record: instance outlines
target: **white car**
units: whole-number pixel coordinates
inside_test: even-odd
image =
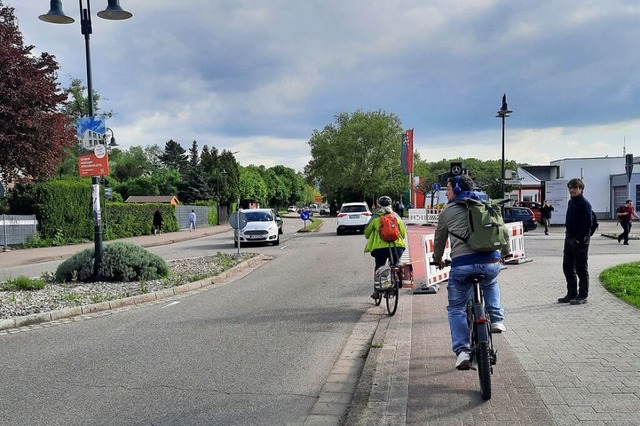
[[[337,217],[337,235],[341,235],[348,230],[352,230],[356,231],[359,230],[364,231],[364,230],[373,216],[368,206],[365,202],[352,202],[348,203],[343,203]]]
[[[274,245],[279,245],[281,220],[272,209],[250,209],[240,211],[246,219],[246,225],[240,230],[234,232],[234,246],[237,247],[238,243],[238,233],[241,245],[245,243],[270,242]]]
[[[288,212],[295,212],[293,213],[297,212],[297,208],[294,206],[288,206],[287,211]]]

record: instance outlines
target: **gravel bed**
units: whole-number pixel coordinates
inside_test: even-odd
[[[162,290],[217,275],[247,259],[255,256],[255,254],[245,253],[239,256],[230,256],[219,253],[213,256],[167,261],[170,272],[169,278],[156,280],[128,282],[58,283],[48,281],[44,289],[33,291],[0,291],[0,319],[5,319],[67,308],[87,305]]]

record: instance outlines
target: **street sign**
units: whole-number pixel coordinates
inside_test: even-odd
[[[504,184],[511,185],[518,185],[522,182],[518,179],[507,179],[509,180],[504,180]]]
[[[433,183],[432,188],[433,191],[437,191],[441,190],[441,186],[440,184],[436,182],[437,183]]]
[[[304,221],[309,220],[310,215],[308,211],[302,211],[300,214],[300,218]]]
[[[628,182],[630,182],[632,174],[633,168],[633,158],[634,158],[633,154],[626,154],[626,159],[625,157],[626,162],[625,166],[626,172],[628,178]]]
[[[229,218],[229,222],[230,226],[234,229],[238,229],[238,216],[240,217],[240,224],[239,228],[242,229],[246,226],[247,222],[246,215],[242,212],[238,215],[238,212],[234,212]]]

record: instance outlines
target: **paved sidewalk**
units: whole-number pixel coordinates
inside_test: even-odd
[[[21,249],[11,250],[6,252],[0,251],[0,269],[5,268],[63,259],[87,248],[94,248],[94,242],[56,247],[51,247],[28,249]],[[150,247],[169,244],[176,242],[188,240],[225,232],[231,232],[232,228],[227,224],[213,226],[201,227],[195,231],[183,230],[175,232],[163,233],[155,236],[151,235],[140,236],[114,240],[105,240],[102,244],[108,244],[117,241],[124,241],[134,243],[143,247]]]
[[[526,233],[526,241],[531,248],[531,262],[508,266],[500,275],[503,303],[506,309],[508,332],[494,336],[499,358],[493,376],[493,398],[485,403],[480,397],[477,374],[473,370],[461,372],[454,369],[455,358],[450,348],[450,336],[446,314],[447,296],[445,284],[436,295],[413,295],[411,290],[402,290],[399,309],[394,317],[381,320],[375,343],[367,360],[346,424],[373,425],[640,425],[640,311],[612,296],[599,283],[598,276],[605,269],[617,264],[640,260],[640,242],[636,241],[629,246],[617,245],[615,222],[604,222],[592,242],[589,268],[591,276],[589,303],[579,306],[557,304],[557,298],[563,296],[566,287],[562,271],[563,228],[555,227],[548,237],[542,231]],[[383,317],[383,308],[373,308]]]

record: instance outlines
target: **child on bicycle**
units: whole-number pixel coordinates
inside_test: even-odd
[[[378,205],[380,209],[380,214],[375,214],[365,229],[364,234],[368,240],[364,252],[370,252],[372,257],[375,259],[374,276],[378,268],[384,266],[389,258],[389,245],[393,254],[392,264],[397,263],[405,249],[405,244],[404,239],[406,235],[405,225],[402,220],[397,214],[393,212],[391,198],[387,196],[383,196],[378,199]],[[383,215],[395,215],[398,225],[399,236],[397,240],[390,242],[384,241],[380,235],[380,220]],[[377,299],[380,297],[380,293],[375,289],[370,298]]]
[[[457,357],[456,365],[457,370],[468,370],[470,366],[470,335],[466,315],[466,304],[471,295],[472,287],[465,279],[468,275],[481,273],[486,277],[481,284],[485,299],[486,309],[489,314],[491,322],[491,332],[496,333],[506,331],[504,324],[504,311],[500,302],[500,290],[497,278],[501,268],[501,259],[511,256],[509,252],[502,253],[498,250],[491,252],[476,252],[464,241],[451,235],[451,268],[447,287],[449,304],[447,310],[452,342],[452,348]],[[465,175],[448,178],[447,193],[448,203],[439,216],[435,233],[433,263],[443,265],[443,254],[450,231],[454,234],[463,236],[467,234],[468,222],[466,206],[458,202],[466,197],[478,198],[476,194],[472,192],[473,182],[471,178]]]

